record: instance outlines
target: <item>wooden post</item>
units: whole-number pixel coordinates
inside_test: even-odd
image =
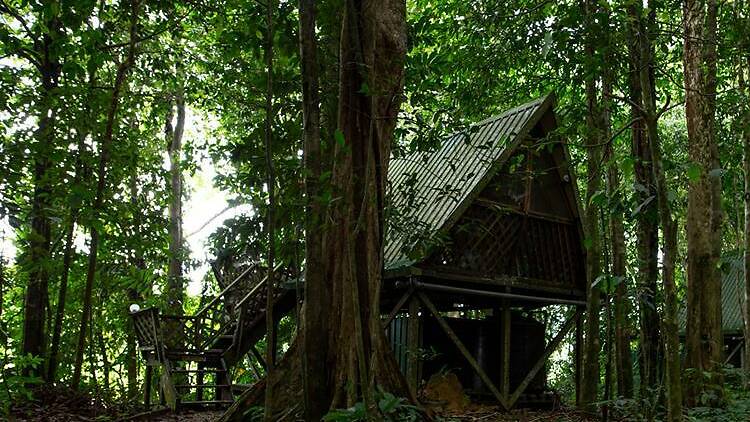
[[[419,349],[419,334],[420,329],[419,310],[419,301],[415,296],[409,301],[408,316],[407,341],[407,369],[406,377],[413,394],[416,396],[419,380],[419,361],[418,357]]]
[[[196,393],[196,401],[203,401],[203,389],[202,385],[204,384],[204,373],[202,372],[205,367],[200,361],[197,365],[198,370],[196,373],[196,384],[198,385]],[[186,377],[190,377],[187,374]]]
[[[577,307],[577,310],[575,320],[575,342],[574,346],[575,370],[575,388],[576,406],[580,406],[580,393],[582,381],[583,356],[582,352],[583,338],[583,321],[581,307]]]
[[[511,321],[510,302],[505,298],[502,302],[501,320],[502,326],[502,371],[501,375],[502,383],[502,392],[507,402],[510,394],[510,349],[511,341],[510,339]]]
[[[149,409],[151,405],[151,386],[152,382],[153,366],[147,364],[146,368],[144,384],[144,405],[146,409]]]
[[[476,360],[471,355],[464,345],[439,313],[432,302],[427,297],[423,292],[417,291],[416,293],[421,301],[433,315],[443,330],[466,359],[488,388],[505,410],[509,409],[504,396],[500,393],[495,385]]]

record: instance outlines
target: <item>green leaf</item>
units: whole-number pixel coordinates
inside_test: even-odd
[[[337,130],[334,133],[334,138],[337,143],[341,146],[345,146],[345,140],[343,132],[339,129],[335,129]]]
[[[688,177],[691,181],[695,181],[699,179],[701,175],[702,171],[699,165],[695,163],[689,163],[686,167],[686,172]]]
[[[592,247],[593,243],[592,239],[587,237],[585,238],[584,238],[583,242],[585,249],[589,249]]]
[[[553,36],[552,32],[547,32],[545,35],[543,48],[542,51],[542,57],[545,58],[549,52],[552,44],[552,36]]]
[[[369,96],[370,95],[370,91],[369,86],[366,82],[362,82],[362,84],[359,91],[358,92],[367,96]]]

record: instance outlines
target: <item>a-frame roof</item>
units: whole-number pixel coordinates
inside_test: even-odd
[[[539,121],[554,105],[554,94],[549,94],[476,124],[471,130],[454,134],[448,137],[435,152],[419,152],[391,160],[388,177],[391,212],[398,214],[398,220],[409,222],[411,229],[394,229],[391,220],[384,251],[385,270],[392,270],[411,265],[424,258],[407,257],[403,250],[411,230],[423,233],[443,233],[450,229],[482,189],[493,177],[499,168]]]

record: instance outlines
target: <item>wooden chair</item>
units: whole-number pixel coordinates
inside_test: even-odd
[[[144,404],[146,408],[150,408],[151,388],[153,372],[153,367],[165,364],[165,349],[159,319],[159,312],[158,308],[148,308],[140,311],[129,313],[133,321],[138,345],[138,349],[146,362],[146,369],[144,391]]]

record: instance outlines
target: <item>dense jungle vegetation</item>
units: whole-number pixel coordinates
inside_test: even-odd
[[[416,420],[426,417],[395,366],[381,327],[378,304],[389,208],[386,174],[390,158],[437,148],[444,137],[517,105],[554,93],[559,135],[569,148],[578,186],[585,239],[587,291],[580,393],[576,402],[572,335],[549,362],[549,381],[567,405],[595,418],[634,420],[748,420],[750,413],[750,306],[744,306],[750,290],[750,4],[745,0],[298,0],[0,0],[0,395],[1,415],[43,420],[54,395],[77,398],[69,408],[99,406],[103,418],[141,411],[147,370],[137,346],[130,305],[191,316],[222,289],[212,268],[231,268],[235,262],[259,261],[272,281],[278,267],[304,277],[304,287],[297,286],[297,309],[276,328],[270,323],[259,354],[249,355],[230,381],[242,384],[264,383],[265,394],[241,410],[245,418],[327,420]],[[727,366],[722,323],[722,278],[732,264],[741,266],[741,304],[744,326],[743,369]],[[545,309],[550,338],[563,320],[560,308]]]

